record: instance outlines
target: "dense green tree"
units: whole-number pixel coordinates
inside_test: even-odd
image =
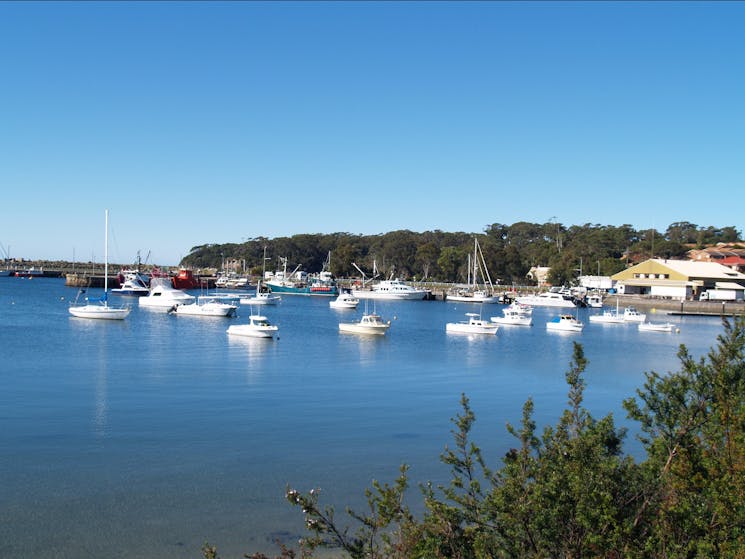
[[[683,258],[694,237],[699,246],[721,242],[734,242],[741,236],[734,227],[701,227],[685,222],[671,224],[664,234],[651,230],[636,231],[630,225],[610,226],[591,224],[566,227],[554,221],[542,224],[521,222],[508,225],[496,223],[486,227],[484,234],[457,232],[429,231],[420,233],[404,230],[369,236],[344,233],[322,234],[302,234],[271,239],[261,237],[247,240],[242,243],[209,244],[193,247],[181,264],[197,268],[220,268],[224,259],[237,259],[254,271],[261,268],[264,246],[270,259],[266,262],[270,271],[280,266],[280,257],[286,258],[290,271],[296,267],[309,272],[319,272],[331,251],[331,272],[338,276],[358,276],[353,261],[370,273],[375,263],[382,277],[392,274],[405,279],[422,278],[445,281],[464,281],[467,269],[467,255],[472,252],[474,235],[478,238],[492,279],[508,285],[525,283],[525,275],[532,266],[548,266],[554,268],[553,283],[561,284],[575,282],[580,264],[584,272],[594,274],[599,267],[603,275],[615,274],[629,264],[652,257]],[[461,259],[457,262],[447,260],[457,255]],[[439,266],[444,254],[445,267]]]
[[[745,362],[743,358],[745,343],[745,318],[739,317],[732,323],[724,321],[725,331],[718,339],[718,347],[710,351],[708,357],[695,361],[683,346],[678,353],[683,367],[676,373],[664,375],[654,372],[648,372],[644,388],[637,390],[637,398],[625,400],[625,405],[631,417],[640,422],[648,458],[642,467],[647,479],[647,491],[634,521],[643,527],[645,550],[663,550],[671,557],[742,557],[745,553]]]

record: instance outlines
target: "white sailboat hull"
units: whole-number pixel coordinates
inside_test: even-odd
[[[130,313],[131,309],[126,307],[124,308],[119,308],[109,307],[105,305],[91,304],[80,306],[73,306],[69,308],[70,314],[76,317],[94,319],[121,320],[127,317]]]

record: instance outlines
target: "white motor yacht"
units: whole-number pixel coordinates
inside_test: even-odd
[[[195,297],[181,290],[175,289],[172,285],[170,278],[152,278],[150,292],[147,296],[139,298],[139,305],[143,307],[170,309],[176,305],[192,304],[196,301]]]
[[[573,300],[562,294],[557,292],[550,292],[543,292],[536,295],[530,295],[517,297],[516,302],[523,305],[555,307],[564,308],[572,308],[576,306]]]
[[[352,291],[352,295],[357,298],[362,299],[397,300],[421,300],[425,298],[427,294],[427,290],[412,286],[396,278],[396,279],[383,280],[378,283],[373,285],[371,289],[357,289]]]
[[[148,285],[148,281],[145,276],[141,274],[136,270],[124,270],[120,273],[120,277],[123,278],[120,282],[120,287],[111,289],[111,293],[113,294],[129,296],[147,296],[150,290]]]
[[[335,299],[331,300],[329,304],[331,308],[342,309],[356,309],[359,302],[359,299],[353,296],[350,292],[345,290]]]

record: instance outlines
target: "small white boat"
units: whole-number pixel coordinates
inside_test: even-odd
[[[480,313],[464,313],[468,317],[467,321],[446,324],[446,332],[451,333],[478,334],[494,335],[500,326],[494,322],[487,321],[482,319]]]
[[[170,309],[176,305],[182,305],[191,304],[197,301],[195,297],[181,290],[175,289],[172,285],[170,278],[152,278],[150,292],[147,296],[139,298],[139,305],[143,307]]]
[[[380,335],[385,335],[390,326],[390,321],[386,322],[378,315],[374,313],[370,314],[364,314],[359,322],[347,323],[339,323],[339,330],[342,332],[359,334]]]
[[[104,292],[101,298],[97,299],[91,299],[86,297],[86,304],[78,304],[78,298],[83,291],[79,291],[75,301],[68,309],[70,314],[75,317],[93,319],[121,320],[127,317],[132,309],[128,306],[120,307],[110,307],[108,304],[108,222],[109,214],[107,208],[105,211],[105,254],[104,258],[105,262],[104,273]]]
[[[675,325],[671,323],[658,323],[642,322],[638,324],[638,331],[659,332],[679,332]]]
[[[490,318],[491,322],[504,325],[509,325],[532,326],[532,317],[529,313],[522,312],[517,308],[513,306],[510,306],[503,309],[503,317],[495,316]]]
[[[342,309],[355,309],[359,303],[359,299],[355,297],[348,291],[343,291],[337,298],[330,301],[329,304],[331,308]]]
[[[197,298],[196,302],[188,304],[176,304],[168,311],[178,315],[230,317],[235,316],[238,307],[237,305],[221,301],[211,296]]]
[[[561,315],[554,318],[550,321],[546,323],[546,330],[572,332],[580,332],[584,329],[584,324],[580,322],[572,315]]]
[[[234,325],[229,326],[226,332],[230,335],[258,338],[273,338],[278,331],[278,326],[269,323],[268,319],[264,316],[260,315],[250,315],[248,324]]]
[[[603,299],[601,295],[594,293],[586,296],[585,302],[586,306],[592,308],[603,308]]]
[[[607,310],[600,314],[596,315],[592,315],[589,317],[589,321],[594,323],[613,324],[622,324],[626,322],[623,315],[619,315],[616,311],[611,310]]]
[[[632,322],[646,322],[646,314],[640,313],[635,307],[631,306],[624,309],[623,318],[625,321]]]

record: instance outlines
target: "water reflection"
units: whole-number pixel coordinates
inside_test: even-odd
[[[272,338],[254,338],[250,337],[226,335],[228,342],[228,347],[230,352],[244,357],[244,361],[247,366],[246,370],[249,381],[255,382],[262,372],[261,367],[265,363],[268,356],[275,353],[277,345],[281,342]]]

